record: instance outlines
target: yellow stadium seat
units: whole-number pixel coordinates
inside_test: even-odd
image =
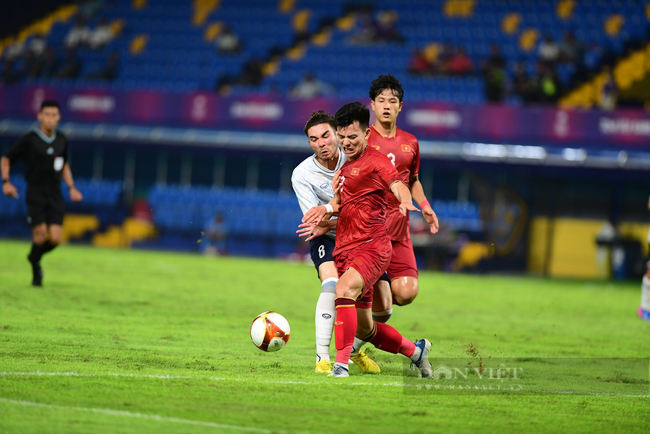
[[[524,51],[528,51],[529,52],[535,50],[540,35],[538,30],[533,28],[525,29],[521,34],[519,38],[519,44],[520,48]]]
[[[619,35],[622,27],[625,22],[625,18],[619,14],[611,14],[605,21],[603,27],[607,34],[614,37]]]
[[[302,9],[295,13],[292,18],[292,26],[297,33],[303,33],[307,31],[312,14],[311,10],[307,9]]]
[[[337,28],[342,31],[349,31],[353,29],[355,27],[356,23],[356,19],[355,14],[351,13],[339,19],[336,22],[336,24]]]
[[[522,19],[521,15],[517,13],[512,13],[505,15],[501,22],[501,27],[502,31],[506,34],[512,35],[518,32]]]
[[[142,54],[147,46],[148,40],[148,35],[142,34],[134,36],[130,44],[129,51],[132,55],[136,56]]]
[[[280,0],[278,4],[278,10],[282,13],[289,13],[295,8],[296,0]]]
[[[574,0],[562,0],[557,3],[556,8],[556,15],[560,18],[566,20],[570,19],[572,17],[573,13],[576,3]]]
[[[448,17],[468,17],[472,16],[474,9],[476,1],[474,0],[447,0],[443,5],[443,14]]]
[[[213,42],[221,32],[223,29],[223,23],[219,22],[214,22],[207,26],[205,29],[203,37],[206,42]]]
[[[145,8],[147,6],[148,0],[132,0],[131,4],[131,8],[135,10],[141,10]]]
[[[320,32],[312,37],[312,43],[317,46],[328,46],[331,41],[332,32],[328,29],[325,30]]]

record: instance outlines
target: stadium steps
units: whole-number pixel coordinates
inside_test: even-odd
[[[92,244],[99,247],[120,248],[130,247],[133,242],[141,242],[156,236],[157,232],[153,224],[145,220],[133,218],[127,218],[121,226],[111,225],[105,233],[99,233],[94,235],[92,239]]]
[[[94,232],[98,230],[100,223],[98,217],[95,215],[79,214],[66,214],[63,222],[61,242],[66,243],[75,238],[81,238],[88,232]]]
[[[645,48],[635,51],[628,56],[617,63],[613,70],[613,76],[620,91],[624,91],[632,87],[634,83],[643,80],[650,71],[650,43]],[[561,100],[559,104],[563,108],[579,108],[588,109],[600,103],[601,99],[602,88],[607,80],[607,72],[602,72],[588,82],[581,85]]]

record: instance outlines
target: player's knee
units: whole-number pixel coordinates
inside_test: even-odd
[[[417,280],[403,284],[393,288],[393,297],[395,304],[400,306],[404,306],[409,304],[413,302],[417,296],[419,291]]]
[[[55,234],[57,235],[50,234],[49,240],[50,244],[55,245],[53,246],[58,246],[58,243],[59,245],[61,241],[61,237],[60,234]]]
[[[412,303],[415,299],[417,295],[417,292],[414,293],[397,295],[398,294],[394,294],[394,303],[397,305],[401,306],[405,306]]]
[[[44,231],[34,231],[33,236],[33,242],[38,245],[41,245],[45,243],[46,239],[46,232]]]

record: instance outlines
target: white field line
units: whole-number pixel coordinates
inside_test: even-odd
[[[359,386],[398,387],[409,387],[434,389],[425,385],[408,384],[400,382],[373,383],[369,382],[351,382],[341,379],[337,379],[326,381],[313,381],[267,380],[244,378],[232,378],[209,376],[211,377],[166,375],[146,374],[114,373],[109,372],[105,373],[52,372],[46,372],[37,371],[33,372],[0,372],[0,377],[5,376],[47,376],[82,377],[118,377],[141,378],[148,378],[168,380],[179,379],[201,380],[260,383],[267,384],[294,385],[336,385]],[[649,398],[650,394],[642,395],[625,394],[601,392],[588,392],[569,390],[558,390],[548,391],[526,390],[521,394],[526,394],[526,392],[534,392],[552,394],[608,396],[637,397]]]
[[[152,414],[147,414],[108,409],[85,407],[69,406],[65,406],[35,402],[2,398],[0,396],[0,403],[5,403],[23,406],[55,409],[84,412],[103,414],[114,416],[153,420],[161,422],[169,422],[210,427],[215,428],[264,433],[274,433],[283,431],[275,431],[252,427],[241,426],[194,420],[163,416]]]

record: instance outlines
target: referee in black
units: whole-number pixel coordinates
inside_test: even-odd
[[[32,267],[33,276],[32,285],[42,286],[43,273],[40,264],[41,256],[57,247],[61,239],[63,221],[65,210],[64,201],[60,185],[63,178],[69,189],[71,201],[82,201],[82,193],[76,189],[68,162],[68,142],[65,136],[56,130],[60,117],[60,105],[52,100],[42,102],[37,118],[41,123],[40,128],[32,130],[21,138],[0,160],[3,194],[18,198],[17,188],[9,181],[11,163],[22,158],[25,164],[25,178],[27,182],[26,200],[28,213],[27,222],[31,225],[33,233],[33,241],[28,259]]]

